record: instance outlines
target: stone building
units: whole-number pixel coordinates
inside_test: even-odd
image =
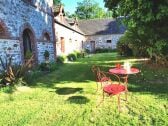
[[[115,49],[118,41],[121,36],[122,36],[126,29],[123,24],[122,24],[120,19],[117,20],[113,19],[100,19],[84,20],[70,19],[65,16],[65,14],[63,6],[56,6],[54,9],[55,23],[56,43],[57,56],[58,55],[66,55],[73,52],[74,51],[78,50],[79,51],[85,48],[89,49],[91,52],[95,52],[96,49],[101,48]]]
[[[116,44],[119,38],[123,35],[125,29],[121,24],[117,24],[116,20],[110,19],[83,20],[79,21],[76,19],[70,19],[66,18],[64,10],[62,6],[56,6],[53,13],[53,0],[0,0],[0,56],[6,58],[4,57],[12,56],[13,62],[19,64],[24,63],[28,54],[34,54],[34,63],[40,63],[44,61],[44,57],[43,55],[46,49],[50,52],[50,60],[54,61],[57,55],[67,55],[75,51],[80,51],[84,48],[88,48],[92,52],[94,52],[96,48],[109,48],[113,49],[116,48]]]
[[[83,48],[84,43],[86,39],[85,37],[85,33],[80,30],[78,26],[78,23],[77,19],[70,19],[65,16],[64,10],[63,6],[57,6],[54,8],[55,24],[56,41],[56,45],[57,55],[67,55],[75,51],[81,51]]]
[[[0,0],[0,55],[1,57],[5,57],[11,55],[12,55],[13,61],[18,64],[23,63],[25,60],[27,54],[29,53],[34,54],[34,62],[37,63],[44,61],[44,57],[43,55],[45,50],[48,50],[50,53],[50,60],[54,60],[55,58],[55,46],[54,41],[55,39],[53,23],[54,20],[52,11],[53,1],[51,0]]]
[[[78,24],[79,24],[79,28],[85,33],[86,40],[85,44],[85,48],[89,49],[92,53],[93,52],[97,49],[104,49],[102,48],[111,49],[115,49],[116,47],[116,45],[119,39],[124,33],[126,29],[126,27],[122,24],[121,19],[121,18],[117,19],[98,19],[84,20],[80,20]]]

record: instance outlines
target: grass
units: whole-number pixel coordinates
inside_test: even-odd
[[[13,126],[73,126],[104,126],[108,125],[113,126],[128,126],[132,125],[135,126],[139,125],[146,126],[163,126],[168,125],[168,68],[155,68],[144,65],[144,61],[137,60],[132,58],[128,59],[116,56],[116,53],[106,53],[100,54],[93,55],[87,58],[80,59],[75,62],[65,64],[59,67],[56,71],[38,78],[29,86],[24,86],[16,87],[16,89],[13,93],[10,88],[1,89],[0,94],[0,125],[4,126],[8,125]],[[132,61],[133,65],[141,69],[141,73],[129,76],[129,93],[127,103],[123,99],[121,102],[122,113],[119,113],[117,107],[117,97],[106,97],[104,102],[97,107],[96,107],[100,102],[102,98],[102,93],[100,89],[96,93],[96,84],[92,73],[90,69],[93,64],[99,65],[102,69],[106,71],[117,63],[122,62],[126,60]]]

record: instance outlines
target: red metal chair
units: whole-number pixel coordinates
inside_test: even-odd
[[[97,66],[93,65],[91,69],[95,77],[96,82],[97,86],[96,92],[97,91],[99,86],[97,85],[101,84],[101,88],[102,88],[102,84],[99,79],[98,74],[99,76],[100,68]]]
[[[98,77],[100,81],[102,84],[102,85],[106,85],[104,86],[103,87],[103,102],[104,100],[104,95],[107,94],[108,96],[112,96],[116,95],[118,98],[118,108],[119,112],[121,110],[120,107],[121,109],[120,104],[120,94],[125,93],[126,99],[127,101],[127,90],[126,86],[121,83],[119,76],[118,76],[114,74],[109,73],[101,71],[98,73]],[[115,78],[118,80],[116,81],[112,81],[112,77],[113,79]]]

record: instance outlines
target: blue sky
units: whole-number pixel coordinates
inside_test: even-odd
[[[67,11],[71,13],[71,14],[76,10],[77,2],[80,2],[84,0],[61,0],[61,1],[64,5],[64,9],[67,13]],[[99,5],[100,7],[104,8],[104,4],[103,0],[94,0],[95,2],[99,3]]]

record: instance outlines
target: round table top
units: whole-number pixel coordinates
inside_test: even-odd
[[[115,74],[124,74],[122,75],[129,74],[135,74],[140,72],[140,70],[136,68],[130,68],[130,70],[127,70],[123,68],[113,68],[108,70],[110,71],[108,72]]]

